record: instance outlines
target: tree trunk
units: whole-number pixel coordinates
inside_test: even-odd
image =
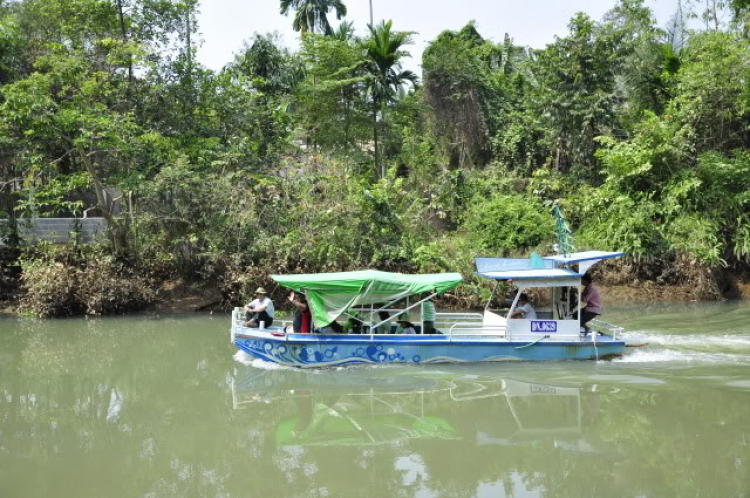
[[[374,136],[374,149],[375,167],[375,171],[377,175],[377,173],[379,166],[378,142],[377,115],[377,107],[375,107],[373,112],[374,128],[373,126]]]
[[[8,241],[8,245],[12,247],[16,247],[20,245],[20,237],[18,231],[18,226],[15,208],[17,196],[14,193],[16,185],[16,179],[15,166],[13,162],[9,160],[10,171],[9,180],[7,184],[7,195],[1,193],[3,189],[0,189],[0,199],[5,198],[6,202],[6,210],[8,214],[8,228],[9,232]]]
[[[382,144],[385,145],[386,143],[386,132],[384,124],[385,124],[385,116],[386,106],[384,101],[381,105],[381,118],[380,123],[382,128],[381,131],[380,136]],[[386,174],[386,166],[385,162],[384,157],[380,157],[381,169],[381,178],[385,178]],[[382,151],[380,156],[386,156]],[[377,121],[376,124],[377,127]]]
[[[108,202],[104,187],[100,175],[92,158],[93,152],[89,152],[79,151],[81,159],[93,182],[98,205],[104,217],[108,224],[109,231],[113,245],[113,251],[115,255],[123,254],[127,249],[127,240],[122,226],[120,222],[112,213],[112,204]]]
[[[118,15],[121,33],[122,38],[124,43],[128,43],[128,38],[127,31],[125,26],[124,17],[124,13],[122,4],[122,0],[116,0],[118,12]],[[128,80],[130,86],[133,80],[133,69],[132,58],[129,54],[128,59]]]
[[[190,16],[192,8],[188,7],[185,12],[186,43],[186,50],[187,70],[188,80],[190,81],[192,74],[192,57],[191,34],[191,21]]]
[[[191,23],[192,4],[187,4],[185,11],[185,40],[186,72],[184,82],[186,94],[185,102],[186,126],[191,132],[193,129],[193,115],[195,98],[192,78],[193,60],[192,62]]]

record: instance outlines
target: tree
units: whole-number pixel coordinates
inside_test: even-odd
[[[582,178],[593,179],[597,178],[597,166],[594,155],[597,145],[594,139],[598,136],[610,134],[615,127],[615,78],[610,58],[612,47],[606,40],[598,37],[596,24],[585,14],[579,13],[569,23],[570,35],[557,40],[538,53],[534,71],[538,84],[534,99],[537,112],[543,117],[554,167],[564,172],[574,171]]]
[[[323,34],[329,34],[333,32],[328,20],[327,15],[331,9],[335,10],[337,19],[339,20],[346,16],[347,8],[341,0],[281,0],[281,14],[287,15],[292,8],[296,11],[293,23],[293,30],[305,33],[309,31],[315,33],[317,27]]]
[[[383,131],[387,106],[395,101],[400,90],[410,83],[415,86],[419,79],[416,74],[409,70],[403,70],[401,65],[404,58],[409,56],[409,52],[402,50],[404,46],[412,43],[411,32],[404,32],[392,31],[392,21],[382,21],[376,26],[369,25],[370,37],[364,41],[367,60],[366,68],[370,76],[369,84],[372,106],[375,167],[381,166],[381,177],[385,177],[385,166],[379,156],[378,129],[378,116]]]
[[[286,110],[291,101],[291,97],[304,78],[304,69],[298,56],[289,52],[274,35],[262,35],[256,34],[250,43],[246,43],[244,49],[225,69],[223,75],[217,79],[218,86],[211,93],[211,98],[225,116],[226,133],[236,142],[252,144],[252,154],[244,154],[246,168],[275,165],[279,153],[286,142],[290,124]]]
[[[423,55],[425,101],[430,107],[432,122],[439,136],[446,144],[450,161],[450,165],[453,169],[474,164],[482,165],[487,162],[489,149],[488,106],[490,88],[490,63],[484,56],[493,49],[491,42],[487,42],[480,36],[472,21],[459,32],[444,31],[428,46]]]
[[[365,142],[370,135],[369,105],[366,99],[366,85],[367,81],[366,60],[362,50],[355,43],[335,37],[309,34],[303,37],[300,55],[305,65],[306,80],[299,88],[295,96],[296,114],[310,141],[317,146],[329,150],[351,150],[359,142]]]
[[[265,35],[255,34],[250,44],[246,42],[243,49],[226,69],[235,74],[241,74],[250,79],[253,88],[267,94],[277,95],[292,94],[304,75],[302,67],[297,57],[289,53],[287,49],[283,47],[277,36],[270,34]]]
[[[657,28],[655,19],[650,9],[644,5],[644,0],[620,0],[605,16],[595,35],[602,45],[611,47],[609,67],[615,79],[616,128],[613,132],[621,135],[630,132],[634,123],[639,122],[645,110],[660,114],[669,98],[668,80],[679,64],[678,53],[681,48],[683,36],[681,14],[679,8],[668,27],[669,33]]]
[[[347,42],[352,42],[356,40],[353,22],[349,21],[342,21],[339,25],[335,30],[331,32],[330,36],[340,41]]]
[[[15,31],[22,43],[31,42],[34,48],[23,55],[30,70],[20,71],[13,82],[2,88],[0,112],[2,127],[1,153],[12,158],[11,175],[23,179],[23,188],[31,195],[46,184],[71,185],[67,177],[84,174],[93,187],[97,206],[109,223],[115,252],[123,253],[127,249],[126,220],[116,215],[113,209],[113,198],[120,183],[133,172],[133,159],[139,148],[138,141],[143,132],[138,123],[139,111],[148,100],[135,76],[139,72],[148,75],[150,70],[161,58],[151,55],[161,48],[160,55],[168,59],[168,50],[164,45],[169,43],[181,17],[178,3],[155,0],[102,2],[97,0],[72,0],[65,2],[39,0],[14,4]]]

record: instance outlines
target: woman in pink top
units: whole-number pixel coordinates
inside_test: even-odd
[[[582,276],[581,280],[584,285],[584,289],[581,296],[581,304],[582,308],[581,319],[581,324],[584,328],[587,335],[589,331],[587,324],[590,321],[601,314],[601,300],[599,291],[593,284],[591,275],[587,273]]]

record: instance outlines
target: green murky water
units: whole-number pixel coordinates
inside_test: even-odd
[[[609,309],[606,319],[625,325],[636,339],[651,343],[617,361],[348,368],[333,370],[303,371],[264,367],[235,352],[229,343],[227,317],[183,316],[44,321],[0,319],[0,498],[52,497],[264,497],[750,497],[750,304],[693,304]]]

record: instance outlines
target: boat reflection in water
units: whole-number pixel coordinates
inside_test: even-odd
[[[503,434],[503,428],[480,430],[477,434],[477,445],[500,445],[539,444],[544,441],[551,441],[554,448],[568,451],[614,455],[618,453],[612,448],[607,448],[591,434],[587,434],[586,429],[597,420],[600,412],[600,397],[596,386],[576,387],[564,387],[503,379],[503,393],[509,410],[516,427],[510,426]]]
[[[448,422],[425,407],[425,398],[447,386],[443,382],[428,377],[394,376],[383,370],[379,372],[373,369],[349,369],[345,372],[337,371],[323,371],[308,373],[294,370],[258,370],[250,367],[236,377],[232,387],[234,409],[243,409],[249,403],[271,403],[293,400],[298,413],[280,420],[275,430],[276,442],[281,445],[374,445],[421,438],[452,440],[459,439],[456,431]]]
[[[278,445],[358,446],[427,439],[460,441],[461,447],[518,446],[553,448],[560,451],[616,456],[618,452],[589,430],[599,420],[600,398],[597,385],[562,386],[538,383],[492,375],[479,375],[463,372],[458,368],[416,371],[407,369],[355,368],[309,372],[293,369],[260,370],[249,366],[237,368],[232,386],[233,406],[237,410],[259,403],[294,406],[275,426],[275,438]]]

